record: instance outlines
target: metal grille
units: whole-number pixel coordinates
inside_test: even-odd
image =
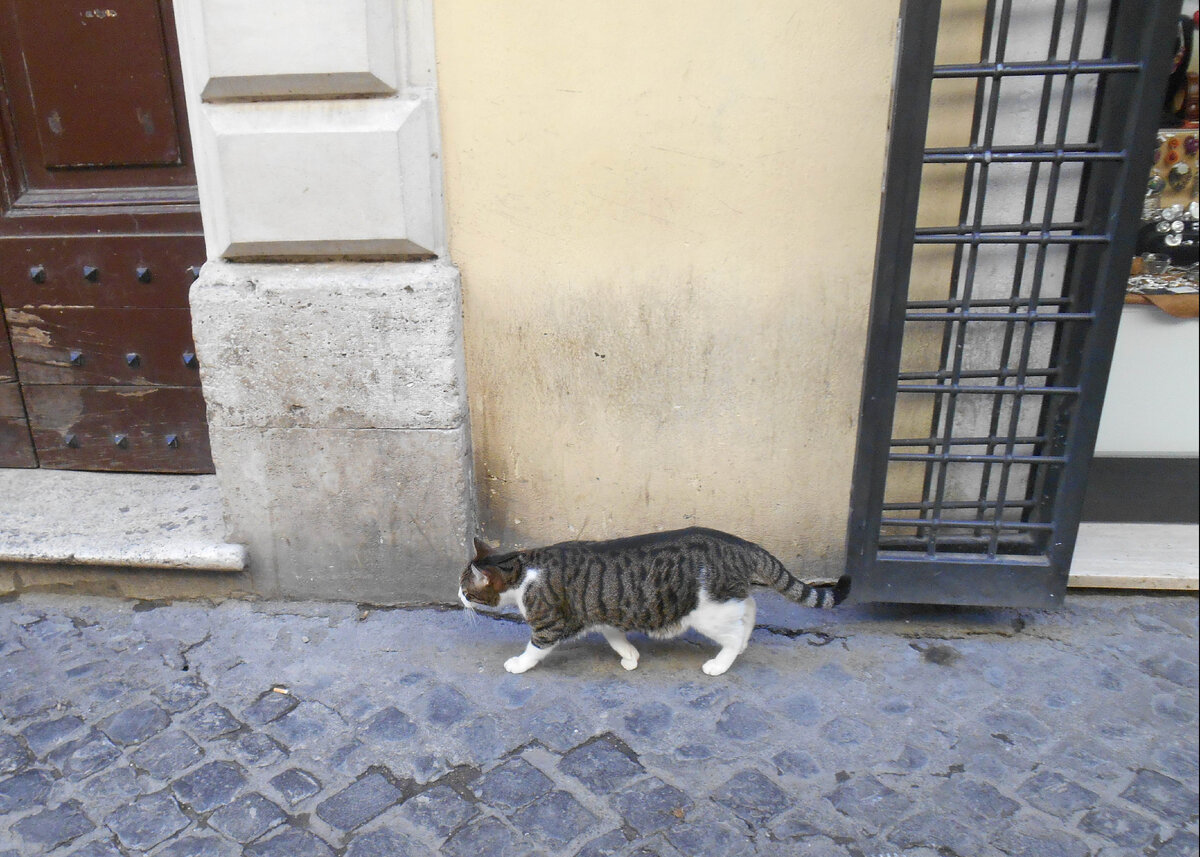
[[[1152,146],[1179,2],[1090,2],[1083,0],[990,0],[971,16],[924,0],[910,0],[904,8],[887,182],[880,236],[849,536],[849,568],[859,600],[1046,605],[1061,603],[1079,518],[1086,470],[1092,452]],[[972,57],[962,60],[964,30],[977,37]]]

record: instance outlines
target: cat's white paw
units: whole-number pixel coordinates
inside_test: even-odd
[[[637,656],[632,657],[623,657],[620,662],[623,668],[628,671],[631,671],[637,668],[639,662]]]
[[[505,660],[504,667],[507,672],[515,674],[521,674],[531,669],[534,664],[527,661],[520,656],[515,656]]]
[[[706,674],[712,676],[717,676],[725,673],[731,664],[721,662],[720,658],[714,658],[702,664],[702,671]]]

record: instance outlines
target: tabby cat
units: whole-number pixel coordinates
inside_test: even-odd
[[[599,631],[621,659],[626,671],[638,667],[639,654],[624,633],[637,630],[659,638],[673,637],[691,628],[721,645],[718,654],[701,666],[705,674],[723,674],[747,645],[754,627],[756,610],[750,586],[769,586],[803,606],[826,608],[839,604],[849,592],[849,579],[844,577],[834,586],[810,586],[795,578],[773,555],[757,545],[725,533],[709,529],[693,528],[606,541],[578,541],[507,553],[497,553],[476,538],[476,556],[461,575],[459,598],[468,610],[477,604],[492,607],[516,605],[531,629],[531,639],[524,652],[503,664],[509,673],[523,673],[536,665],[562,640],[590,631]]]

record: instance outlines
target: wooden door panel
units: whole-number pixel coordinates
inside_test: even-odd
[[[37,459],[34,452],[23,404],[20,387],[14,382],[0,383],[0,467],[11,468],[30,468],[37,467]]]
[[[205,257],[203,237],[199,235],[171,236],[147,235],[106,235],[87,237],[24,237],[12,240],[0,240],[0,301],[8,308],[35,306],[160,307],[188,308],[188,289]]]
[[[199,387],[164,387],[23,385],[31,432],[42,468],[84,470],[189,473],[212,473],[212,466],[203,400]]]
[[[103,5],[86,0],[36,1],[0,0],[0,72],[4,76],[8,113],[10,204],[16,209],[53,203],[66,206],[155,201],[145,189],[171,187],[194,189],[195,183],[174,36],[174,21],[170,0],[108,0]],[[176,193],[172,200],[194,202],[194,192],[185,199]],[[44,231],[34,222],[32,232]]]
[[[31,438],[40,466],[69,469],[165,472],[211,472],[204,408],[192,352],[187,291],[205,257],[171,0],[0,0],[0,308],[0,328],[10,321],[0,351],[0,380],[16,377],[21,389],[9,394],[4,430]],[[22,400],[22,417],[7,415]]]
[[[2,313],[0,313],[0,383],[13,382],[17,380],[15,365],[7,333],[6,323]],[[0,307],[4,306],[0,301]]]
[[[11,340],[21,380],[24,384],[132,385],[198,386],[200,381],[191,333],[190,313],[185,309],[146,309],[75,307],[26,307],[6,310]]]
[[[162,166],[179,164],[181,155],[160,13],[156,3],[145,0],[106,0],[102,5],[90,0],[58,0],[54,2],[24,3],[19,8],[16,34],[22,49],[43,165],[47,169],[104,166]],[[112,85],[117,81],[137,81],[136,98],[130,99],[128,88]]]

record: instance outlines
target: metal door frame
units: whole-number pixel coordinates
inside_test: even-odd
[[[853,600],[1056,607],[1064,597],[1137,228],[1170,59],[1168,51],[1181,0],[1112,0],[1103,60],[1082,60],[1075,45],[1068,61],[1005,63],[987,57],[994,11],[1005,28],[1012,0],[988,0],[982,58],[978,64],[934,67],[941,0],[903,0],[884,199],[880,222],[847,541]],[[938,242],[971,248],[991,243],[1070,246],[1063,298],[1054,307],[1053,377],[1044,381],[1042,420],[1034,455],[1017,456],[1015,431],[988,435],[986,455],[955,455],[949,436],[925,438],[927,453],[897,453],[892,434],[898,392],[904,389],[934,393],[937,403],[964,393],[959,365],[919,385],[907,384],[899,366],[905,326],[919,309],[907,300],[914,244]],[[1062,162],[1084,162],[1080,201],[1074,224],[1024,223],[1002,228],[966,222],[966,196],[958,227],[917,229],[917,208],[925,163],[965,163],[968,175],[1004,160],[1048,163],[1055,176]],[[1020,503],[1008,503],[1001,492],[991,521],[984,519],[985,496],[970,527],[976,534],[939,551],[935,535],[907,549],[880,542],[887,520],[883,497],[889,462],[915,458],[942,462],[973,460],[1007,469],[1015,462],[1029,464],[1034,474]],[[975,136],[982,109],[995,110],[997,85],[983,98],[984,82],[1014,75],[1068,75],[1099,74],[1090,145],[1064,149],[1061,130],[1057,146],[995,147]],[[975,126],[970,147],[953,150],[925,149],[933,80],[952,77],[976,79]],[[952,526],[927,478],[918,516],[932,508],[925,533]],[[1027,365],[1017,373],[995,374],[991,394],[1024,396]],[[969,287],[965,299],[954,297],[937,308],[962,329],[972,320]],[[1035,295],[1007,310],[1016,324],[1033,325],[1043,306]],[[1009,506],[1021,507],[1019,519],[1000,519]],[[1055,27],[1062,23],[1064,2],[1056,4]]]

